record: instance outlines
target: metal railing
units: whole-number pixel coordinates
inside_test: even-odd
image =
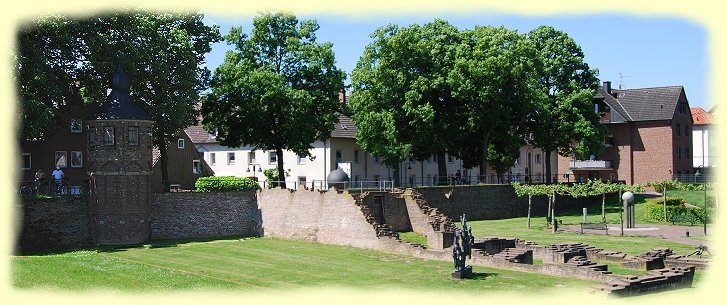
[[[713,182],[713,175],[709,174],[701,174],[700,176],[696,176],[693,174],[677,174],[679,175],[674,175],[672,176],[672,180],[676,180],[683,183],[696,183]]]
[[[80,195],[88,193],[88,185],[74,185],[67,182],[56,183],[52,180],[46,180],[44,181],[20,181],[19,183],[18,194],[22,196],[47,195],[47,196],[56,195]]]

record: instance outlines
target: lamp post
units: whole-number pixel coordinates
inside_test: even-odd
[[[257,183],[256,173],[256,169],[257,167],[257,172],[262,172],[262,170],[261,165],[260,165],[256,163],[250,163],[252,164],[248,164],[246,172],[248,173],[251,172],[251,171],[250,167],[252,166],[253,177]]]
[[[703,200],[704,205],[703,207],[704,211],[703,222],[703,228],[704,234],[706,237],[707,233],[707,216],[708,218],[707,209],[707,196],[706,183],[703,179],[704,199],[703,197],[704,201]],[[701,171],[698,169],[703,167],[703,165],[701,165],[696,171],[694,175],[695,177],[695,182],[701,175]]]

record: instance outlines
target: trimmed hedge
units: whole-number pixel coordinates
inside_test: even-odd
[[[685,206],[685,201],[679,197],[667,197],[667,222],[669,222],[672,217],[676,215],[690,215],[695,217],[695,222],[699,222],[701,223],[704,216],[704,210],[697,208],[689,208]],[[646,200],[645,205],[645,218],[651,221],[658,222],[663,222],[663,198],[651,198]]]
[[[228,176],[212,176],[208,177],[201,177],[195,182],[196,192],[219,192],[236,191],[259,190],[260,188],[258,183],[252,179],[240,177]]]

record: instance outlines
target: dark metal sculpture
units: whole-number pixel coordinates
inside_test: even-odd
[[[459,279],[472,277],[472,267],[465,264],[467,257],[471,258],[471,251],[474,241],[474,237],[472,236],[471,229],[467,226],[465,214],[463,214],[460,219],[461,223],[461,229],[455,230],[455,236],[453,248],[453,257],[455,269],[451,277]]]

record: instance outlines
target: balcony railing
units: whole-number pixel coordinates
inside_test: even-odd
[[[570,161],[570,168],[573,169],[613,169],[612,161],[608,160],[576,160],[574,161]]]

